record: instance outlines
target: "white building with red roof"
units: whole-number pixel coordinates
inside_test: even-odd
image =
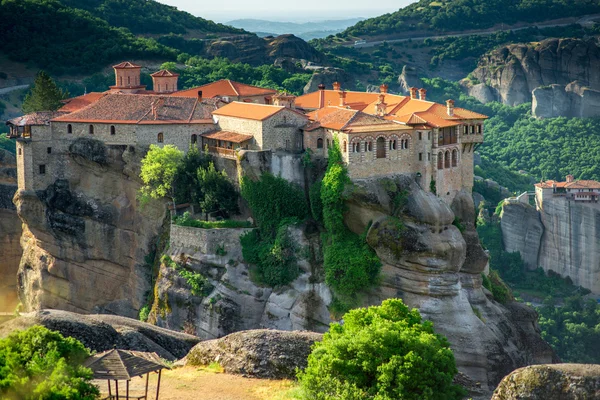
[[[535,186],[536,202],[539,208],[543,208],[544,201],[559,199],[563,199],[566,201],[573,201],[579,203],[590,203],[597,204],[600,199],[600,182],[589,180],[575,180],[573,175],[567,175],[566,180],[561,182],[552,180],[543,181],[534,185]]]

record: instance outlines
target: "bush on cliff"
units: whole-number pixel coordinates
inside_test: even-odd
[[[400,299],[387,299],[379,306],[352,310],[344,315],[344,325],[333,323],[329,332],[325,334],[322,342],[315,343],[306,369],[298,374],[299,381],[306,394],[306,398],[317,400],[341,399],[352,400],[385,399],[426,400],[449,400],[462,398],[463,390],[452,383],[457,370],[454,357],[446,338],[434,333],[432,322],[422,320],[417,309],[410,310]]]
[[[90,370],[80,365],[91,353],[76,339],[63,337],[60,333],[49,330],[41,326],[35,326],[26,330],[14,333],[4,339],[0,339],[0,398],[8,400],[88,400],[97,399],[99,394],[98,388],[91,383],[92,375]]]

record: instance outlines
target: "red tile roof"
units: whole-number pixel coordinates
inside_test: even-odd
[[[357,131],[366,132],[388,130],[402,129],[401,125],[392,122],[380,117],[372,115],[356,110],[339,107],[325,107],[325,108],[313,111],[307,115],[312,122],[310,125],[305,128],[305,131],[311,131],[320,128],[325,128],[348,132]]]
[[[232,102],[212,112],[213,114],[219,116],[224,116],[241,118],[261,121],[269,118],[283,110],[287,107],[281,106],[267,105],[254,103],[236,102]],[[288,107],[287,110],[294,111],[289,108]]]
[[[59,109],[59,111],[68,112],[73,112],[81,109],[96,101],[102,97],[106,95],[106,93],[92,92],[87,94],[80,96],[64,100],[65,105]]]
[[[112,67],[115,69],[132,69],[141,68],[141,66],[130,62],[123,62]]]
[[[131,123],[142,124],[202,123],[213,123],[211,112],[217,109],[218,103],[211,100],[200,102],[196,99],[188,98],[174,98],[169,96],[128,94],[113,94],[109,93],[90,105],[72,113],[54,119],[54,121],[65,122]]]
[[[547,189],[552,188],[579,189],[600,189],[600,182],[595,181],[591,180],[575,180],[571,182],[560,182],[552,180],[544,181],[536,184],[534,186]]]
[[[171,72],[172,71],[166,70],[161,70],[150,75],[153,77],[178,77],[179,75],[179,74]]]
[[[208,139],[213,139],[227,141],[235,143],[240,143],[244,142],[253,138],[254,137],[250,135],[246,135],[227,131],[218,131],[214,132],[207,133],[200,135]]]
[[[28,126],[45,125],[49,125],[50,121],[55,118],[66,114],[63,112],[58,111],[52,112],[48,111],[46,112],[36,112],[32,113],[12,119],[7,121],[7,124],[18,126]]]
[[[193,88],[176,92],[170,95],[176,97],[197,97],[199,89],[200,91],[201,89],[203,97],[210,98],[219,96],[224,97],[229,97],[258,96],[262,95],[269,96],[277,93],[277,91],[272,89],[262,88],[233,81],[225,79],[227,80],[221,80]]]

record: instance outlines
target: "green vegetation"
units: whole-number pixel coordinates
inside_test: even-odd
[[[322,206],[323,223],[326,231],[323,235],[323,244],[325,279],[328,286],[333,289],[336,298],[333,307],[336,313],[344,312],[358,304],[358,294],[376,283],[381,264],[376,254],[368,245],[364,236],[360,236],[350,231],[344,224],[343,217],[345,210],[345,191],[350,182],[347,170],[342,160],[338,141],[336,138],[329,149],[327,170],[320,186],[320,198]],[[313,207],[318,209],[318,205]]]
[[[0,134],[0,149],[3,149],[8,151],[14,154],[16,153],[16,143],[15,141],[8,138],[6,134]]]
[[[35,326],[26,330],[13,333],[5,339],[0,339],[0,398],[8,400],[89,400],[97,399],[99,395],[98,388],[91,383],[92,375],[90,370],[81,366],[82,362],[91,354],[77,339],[63,337],[60,333],[53,331],[41,326]]]
[[[555,304],[558,302],[549,298],[537,310],[540,315],[539,324],[543,337],[555,350],[563,362],[585,363],[596,364],[600,363],[600,348],[598,344],[600,340],[600,304],[593,299],[585,299],[580,295],[564,298],[564,304]]]
[[[171,259],[171,257],[167,255],[162,255],[161,261],[167,266],[175,270],[186,282],[190,289],[191,293],[195,296],[205,297],[212,293],[213,287],[203,275],[197,272],[191,271],[187,269],[183,266]]]
[[[139,311],[138,316],[139,320],[143,322],[147,322],[150,314],[151,309],[149,305],[145,304]]]
[[[421,0],[398,11],[362,21],[335,36],[339,38],[347,38],[365,36],[373,36],[387,34],[397,34],[414,31],[458,31],[470,29],[485,29],[501,23],[508,24],[519,22],[538,22],[552,19],[592,14],[600,12],[600,4],[592,0],[583,0],[574,2],[569,0],[517,0],[510,2],[503,0],[463,0],[443,1]]]
[[[177,216],[172,220],[175,225],[191,227],[206,229],[227,228],[251,228],[252,224],[247,221],[226,220],[216,221],[203,221],[192,218],[189,212],[186,211],[182,216]]]
[[[144,184],[140,189],[141,201],[143,203],[149,200],[149,198],[157,199],[165,197],[169,197],[173,203],[173,211],[175,211],[175,188],[174,183],[179,170],[184,158],[183,152],[173,145],[165,145],[163,148],[155,145],[150,145],[150,149],[142,161],[141,171],[140,176]]]
[[[288,228],[293,225],[305,219],[308,215],[308,207],[304,194],[300,188],[281,178],[265,172],[256,182],[244,176],[241,181],[241,195],[248,202],[258,228],[241,237],[242,250],[244,259],[255,267],[253,278],[260,283],[273,287],[282,286],[288,284],[298,276],[299,272],[295,255],[298,250],[290,237]]]
[[[322,342],[315,343],[306,369],[298,374],[299,381],[308,398],[318,400],[334,399],[361,400],[370,399],[449,400],[462,398],[463,390],[451,382],[457,371],[453,354],[446,338],[435,333],[431,321],[423,321],[417,309],[409,310],[400,299],[388,299],[379,306],[352,310],[343,316],[344,324],[332,323],[329,332],[325,334]]]
[[[22,107],[23,113],[26,114],[39,111],[54,111],[60,108],[64,104],[60,101],[70,96],[67,91],[66,93],[60,89],[48,74],[41,70],[36,76],[34,83],[30,90],[25,97]]]
[[[197,187],[202,193],[197,199],[199,205],[204,213],[220,212],[226,214],[239,212],[238,201],[238,194],[234,185],[228,177],[225,171],[217,171],[211,161],[207,168],[199,168],[197,171]]]

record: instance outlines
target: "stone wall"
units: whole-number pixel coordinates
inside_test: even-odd
[[[297,151],[302,151],[302,134],[300,130],[308,121],[306,117],[298,113],[288,109],[284,109],[273,116],[264,121],[262,125],[262,142],[261,149]]]
[[[221,249],[233,258],[241,257],[241,252],[239,252],[239,237],[252,230],[248,228],[232,229],[205,229],[190,227],[185,227],[172,224],[170,230],[170,249],[187,249],[187,253],[191,251],[206,254],[217,254],[217,250]]]

